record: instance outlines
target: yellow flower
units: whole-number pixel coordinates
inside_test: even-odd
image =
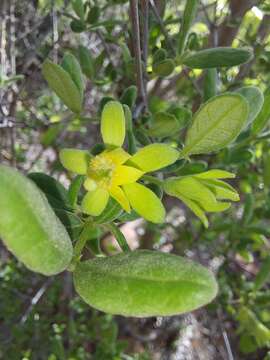
[[[93,216],[99,216],[107,205],[110,196],[116,200],[126,212],[130,212],[132,207],[139,215],[152,222],[159,223],[164,221],[165,214],[165,210],[163,205],[159,198],[148,188],[137,182],[146,172],[156,171],[173,163],[178,159],[179,155],[177,150],[168,145],[156,143],[146,146],[133,155],[128,154],[122,147],[125,137],[125,117],[122,105],[119,102],[111,101],[104,106],[101,118],[101,133],[106,149],[101,153],[95,156],[90,155],[88,152],[76,149],[63,149],[60,153],[60,159],[64,167],[72,172],[86,176],[84,183],[84,188],[88,191],[83,199],[81,206],[83,212]]]

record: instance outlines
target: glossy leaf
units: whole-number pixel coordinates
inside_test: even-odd
[[[59,97],[64,103],[67,107],[75,113],[80,113],[82,106],[82,97],[76,85],[67,71],[66,71],[60,66],[51,62],[52,61],[46,60],[43,64],[42,69],[42,73],[51,88]]]
[[[193,122],[187,134],[184,148],[181,155],[184,156],[195,154],[202,154],[217,151],[232,142],[239,134],[246,122],[249,111],[249,106],[244,97],[239,94],[231,93],[225,93],[225,94],[217,96],[211,99],[202,106],[194,116]]]
[[[205,69],[206,68],[229,67],[243,64],[251,60],[253,56],[253,53],[251,49],[240,48],[220,47],[205,49],[191,54],[187,54],[182,60],[185,65],[191,68]]]
[[[74,281],[76,292],[90,305],[107,313],[138,317],[161,316],[166,316],[184,313],[198,308],[213,300],[217,292],[217,284],[212,273],[202,266],[184,258],[170,254],[145,250],[128,252],[104,258],[98,258],[88,261],[79,263],[74,272]]]
[[[0,165],[0,235],[9,250],[31,270],[47,275],[51,275],[59,273],[66,269],[71,260],[72,254],[72,244],[67,232],[64,227],[55,215],[46,198],[33,182],[11,168]]]

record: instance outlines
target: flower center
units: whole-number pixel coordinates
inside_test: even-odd
[[[90,162],[87,175],[96,185],[100,187],[107,188],[110,186],[113,174],[114,168],[115,170],[115,165],[112,160],[109,159],[101,155],[96,155]]]

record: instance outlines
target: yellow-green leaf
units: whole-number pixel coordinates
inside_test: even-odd
[[[125,117],[122,105],[116,101],[109,101],[104,107],[102,112],[101,119],[101,132],[104,143],[108,145],[113,145],[119,147],[123,145],[125,137]]]
[[[132,207],[136,212],[147,220],[154,223],[160,223],[164,222],[165,216],[165,208],[160,200],[151,190],[144,186],[138,183],[134,183],[130,184],[123,185],[124,191]]]
[[[202,154],[217,151],[232,142],[239,134],[246,123],[249,112],[249,105],[242,95],[234,93],[226,93],[212,98],[201,107],[195,115],[191,126],[187,133],[185,144],[185,146],[181,154],[183,156],[188,156],[194,154]]]

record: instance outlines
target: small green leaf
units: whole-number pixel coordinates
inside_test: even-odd
[[[87,17],[87,22],[90,24],[95,24],[98,20],[100,16],[101,11],[99,7],[97,6],[92,6],[90,10]]]
[[[182,59],[183,64],[191,68],[205,69],[206,68],[229,67],[233,66],[240,65],[249,61],[253,58],[253,53],[251,49],[240,48],[220,47],[205,49],[194,53],[188,54]]]
[[[80,33],[86,30],[86,26],[85,22],[80,20],[75,19],[71,21],[70,26],[72,31],[76,33]]]
[[[160,138],[162,138],[176,135],[179,130],[180,132],[180,125],[178,121],[174,115],[166,112],[156,112],[153,117],[151,126],[147,132],[149,136]]]
[[[9,250],[31,270],[47,275],[51,275],[59,273],[66,269],[71,260],[73,251],[71,241],[65,228],[57,218],[44,195],[31,180],[25,177],[18,172],[6,166],[0,165],[0,235]]]
[[[72,0],[72,7],[77,16],[82,20],[84,19],[84,5],[82,0]]]
[[[124,253],[125,252],[130,251],[130,250],[129,246],[125,237],[118,227],[115,224],[111,223],[106,225],[107,228],[112,234],[115,238],[118,244]]]
[[[132,85],[127,88],[126,88],[121,97],[120,100],[122,104],[126,104],[131,110],[135,104],[137,96],[137,87],[133,85]]]
[[[95,66],[94,61],[89,50],[84,46],[80,45],[78,48],[78,54],[81,67],[84,74],[84,75],[90,79],[93,79],[95,74]]]
[[[241,95],[245,97],[249,105],[249,115],[247,121],[247,125],[251,124],[261,111],[264,102],[264,98],[263,94],[260,89],[254,86],[246,86],[236,90],[236,92],[240,93]]]
[[[52,90],[57,94],[67,107],[71,109],[75,113],[80,113],[82,106],[82,98],[80,92],[75,84],[72,79],[68,72],[65,71],[62,67],[55,64],[48,60],[46,60],[42,67],[42,73],[44,77],[47,81]]]
[[[270,119],[270,88],[268,88],[264,95],[264,101],[263,106],[260,112],[255,119],[252,125],[252,132],[254,135],[260,133],[265,127]]]
[[[80,93],[81,98],[83,98],[84,92],[84,88],[85,86],[81,70],[80,65],[78,61],[74,55],[70,53],[65,53],[61,66],[67,72],[68,72],[71,78],[77,87]]]
[[[254,290],[256,291],[260,289],[270,278],[270,256],[268,256],[263,262],[259,271],[254,281]]]
[[[91,306],[107,313],[138,317],[163,316],[168,316],[192,311],[212,301],[217,293],[217,284],[212,273],[204,267],[182,257],[166,253],[144,250],[132,251],[104,258],[99,258],[79,263],[74,272],[74,282],[76,291]]]
[[[169,58],[153,64],[152,68],[154,73],[161,77],[166,77],[170,75],[174,70],[175,66],[175,64],[173,60]]]
[[[157,63],[162,61],[166,59],[167,57],[167,51],[165,49],[161,48],[157,49],[154,53],[153,58],[153,63]]]
[[[188,125],[192,118],[192,112],[188,109],[182,106],[178,106],[170,109],[169,108],[169,113],[173,114],[176,118],[178,122],[180,130],[186,127]]]
[[[194,116],[193,122],[187,134],[184,148],[181,155],[184,156],[195,154],[202,154],[217,151],[230,143],[238,136],[246,122],[249,111],[249,106],[243,95],[232,93],[226,93],[212,98],[202,106]]]

